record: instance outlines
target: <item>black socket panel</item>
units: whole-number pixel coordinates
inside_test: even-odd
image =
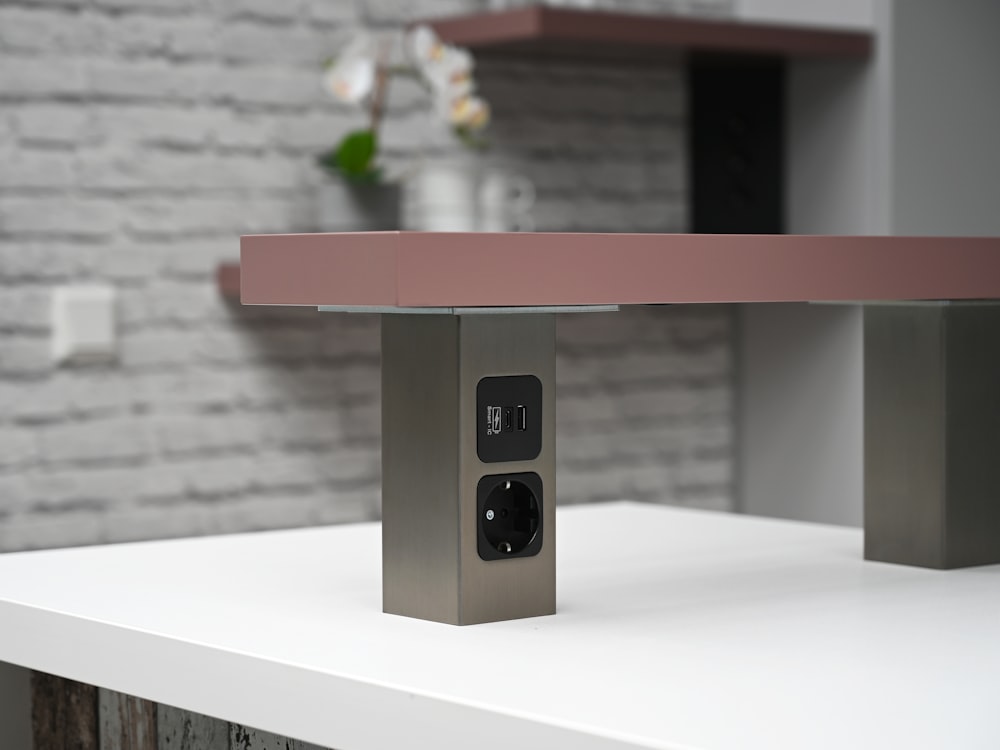
[[[487,377],[480,380],[477,386],[477,452],[481,461],[489,463],[532,460],[538,457],[542,443],[542,385],[539,379],[533,375],[516,375]]]

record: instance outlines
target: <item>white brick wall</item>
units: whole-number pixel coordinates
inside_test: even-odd
[[[324,316],[302,309],[242,309],[220,300],[212,282],[216,263],[237,258],[239,233],[313,230],[319,176],[312,159],[359,116],[327,99],[319,89],[318,63],[359,25],[393,28],[411,18],[474,10],[478,0],[297,0],[288,3],[265,0],[0,0],[0,550],[375,518],[379,511],[378,319],[370,316]],[[730,316],[726,308],[634,308],[617,314],[565,316],[558,323],[560,502],[622,497],[723,508],[730,505],[732,432]],[[482,61],[478,78],[496,113],[490,161],[528,175],[538,186],[537,222],[542,230],[683,231],[686,221],[683,81],[677,68]],[[119,290],[120,354],[112,365],[53,368],[49,360],[48,295],[53,284],[89,280],[111,281]],[[412,163],[415,149],[447,150],[447,142],[430,131],[413,86],[394,84],[383,140],[395,166]],[[730,13],[729,0],[671,3],[664,11]]]

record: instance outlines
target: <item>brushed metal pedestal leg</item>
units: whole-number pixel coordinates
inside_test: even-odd
[[[936,568],[954,568],[1000,562],[1000,305],[987,303],[918,302],[869,306],[865,311],[864,333],[865,379],[865,559]]]
[[[461,625],[555,613],[555,327],[554,314],[395,315],[382,315],[382,421],[383,609],[390,613]],[[484,464],[477,454],[476,388],[483,376],[535,375],[542,383],[542,449],[536,460]],[[477,552],[477,485],[482,476],[532,471],[541,478],[541,549],[534,556],[486,561]]]

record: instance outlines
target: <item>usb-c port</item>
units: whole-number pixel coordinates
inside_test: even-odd
[[[517,411],[517,429],[520,431],[524,431],[527,429],[526,412],[526,407],[522,405],[519,405],[516,407]]]

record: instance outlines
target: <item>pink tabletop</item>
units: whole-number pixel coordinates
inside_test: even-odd
[[[291,305],[446,307],[801,301],[851,301],[1000,298],[1000,238],[795,236],[746,235],[384,232],[245,236],[241,238],[241,299],[244,304]]]

